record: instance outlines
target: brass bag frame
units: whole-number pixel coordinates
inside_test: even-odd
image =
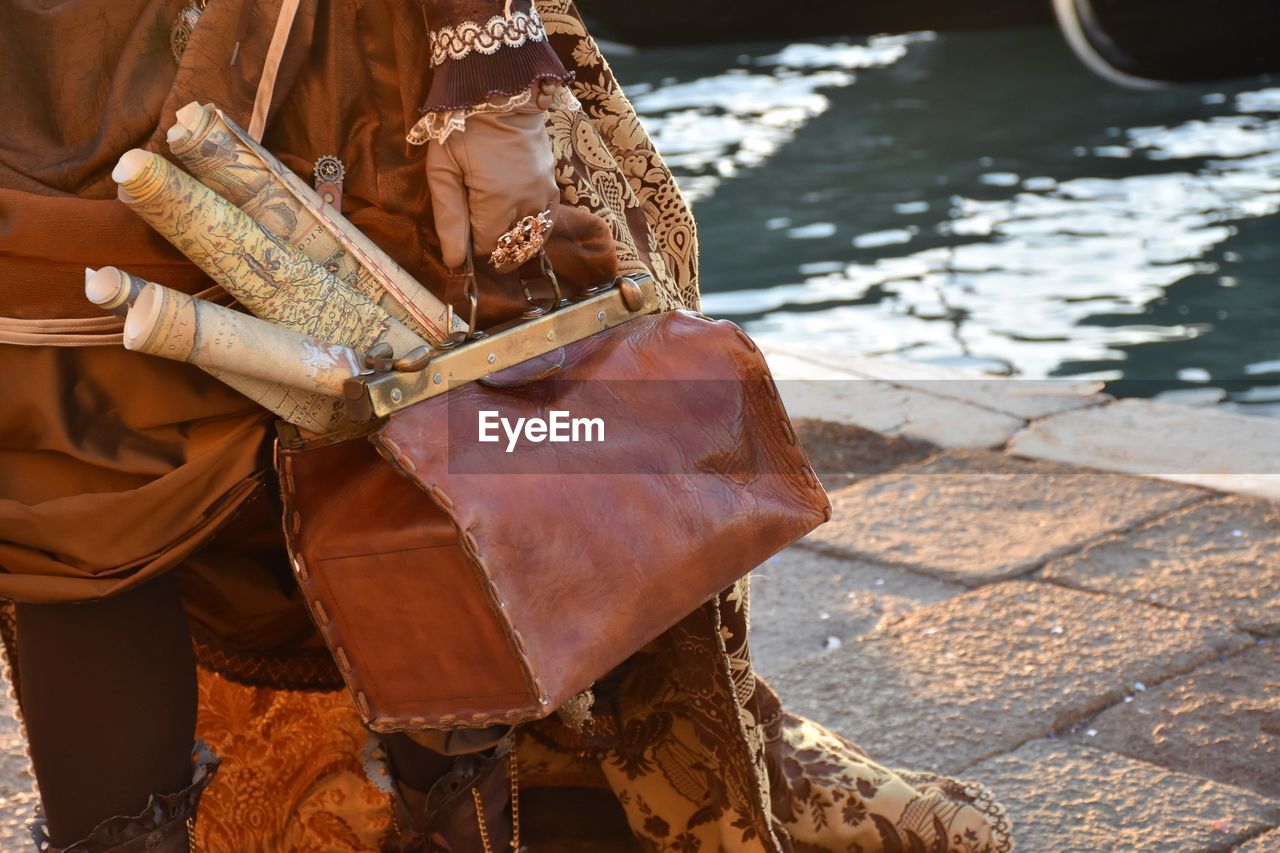
[[[586,299],[491,332],[468,343],[435,351],[423,367],[411,370],[381,369],[349,379],[344,388],[345,411],[349,420],[359,423],[381,418],[458,387],[645,315],[658,312],[659,306],[655,284],[646,273],[619,277],[606,289]]]

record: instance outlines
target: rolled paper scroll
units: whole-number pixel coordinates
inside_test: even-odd
[[[452,332],[466,329],[461,319],[450,315],[445,304],[434,296],[331,206],[327,208],[318,194],[215,107],[194,102],[177,111],[177,122],[167,134],[171,151],[200,181],[240,208],[269,231],[334,274],[340,282],[366,295],[411,329],[431,342],[441,342]]]
[[[377,343],[389,343],[396,354],[401,356],[426,342],[366,296],[339,283],[328,271],[275,237],[238,208],[160,156],[135,148],[122,156],[113,173],[120,199],[258,317],[315,337],[365,351]]]
[[[345,367],[329,368],[329,362],[355,365],[354,354],[347,348],[326,349],[317,359],[316,375],[312,377],[304,364],[290,363],[294,341],[282,342],[277,335],[298,335],[263,321],[147,281],[127,313],[123,340],[126,349],[194,364],[287,421],[317,433],[330,432],[345,423],[341,400],[332,394],[296,387],[283,379],[306,383],[309,387],[332,386]]]
[[[126,317],[129,309],[145,285],[145,281],[113,267],[105,267],[98,270],[85,268],[85,285],[86,295],[89,301],[106,311],[122,319]]]
[[[98,270],[86,268],[85,273],[86,296],[90,301],[121,319],[127,319],[129,310],[143,290],[150,282],[114,267],[107,266]],[[259,381],[244,377],[234,377],[227,374],[215,373],[217,378],[235,387],[243,393],[257,399]]]
[[[336,397],[342,396],[344,382],[360,373],[363,358],[348,347],[323,341],[154,283],[147,283],[127,317],[123,342],[127,349],[190,363],[203,367],[290,386],[295,389]]]

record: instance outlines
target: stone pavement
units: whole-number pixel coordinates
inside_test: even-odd
[[[930,367],[776,348],[768,353],[800,436],[833,499],[833,520],[753,573],[752,640],[757,667],[779,690],[788,706],[835,728],[887,765],[936,770],[986,783],[1009,810],[1021,851],[1242,851],[1280,853],[1280,479],[1266,469],[1280,444],[1280,422],[1134,401],[1112,402],[1091,386],[1021,382],[940,374]],[[0,850],[18,849],[15,835],[32,802],[18,728],[0,714]]]
[[[841,471],[833,522],[758,569],[752,589],[752,638],[757,665],[792,709],[826,723],[888,765],[932,769],[984,782],[1010,811],[1019,848],[1030,852],[1279,850],[1280,828],[1280,644],[1274,640],[1280,581],[1280,506],[1147,479],[1020,460],[993,451],[935,450],[932,455],[860,478]],[[800,424],[801,440],[835,441],[830,425]],[[853,445],[883,441],[849,426],[843,443]],[[825,447],[814,458],[839,456]]]
[[[756,571],[752,591],[752,642],[757,665],[792,709],[836,728],[885,764],[940,771],[988,784],[1008,809],[1020,851],[1280,851],[1280,477],[1280,421],[1138,401],[1113,401],[1089,387],[968,377],[907,364],[792,348],[767,352],[784,398],[800,434],[833,498],[833,520]]]

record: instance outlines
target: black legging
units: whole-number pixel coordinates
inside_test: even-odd
[[[107,599],[81,604],[17,604],[16,609],[19,683],[32,760],[54,847],[69,845],[87,836],[99,822],[116,815],[136,815],[143,811],[151,794],[175,793],[190,784],[197,703],[195,664],[186,620],[174,582],[168,575]]]
[[[152,794],[174,793],[190,784],[197,704],[195,665],[186,619],[175,584],[168,575],[93,604],[16,605],[19,683],[32,759],[53,844],[65,847],[87,836],[98,823],[112,816],[141,814]],[[451,766],[451,760],[398,735],[384,737],[397,778],[424,792]]]

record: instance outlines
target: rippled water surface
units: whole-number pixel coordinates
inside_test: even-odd
[[[1280,217],[1280,82],[1259,79],[1155,92],[1117,90],[1082,69],[1051,30],[884,37],[847,43],[746,45],[654,50],[610,58],[652,134],[695,203],[702,245],[704,311],[739,322],[760,339],[801,341],[868,354],[895,354],[922,362],[971,365],[1020,376],[1091,376],[1108,379],[1115,394],[1170,394],[1280,415]]]

